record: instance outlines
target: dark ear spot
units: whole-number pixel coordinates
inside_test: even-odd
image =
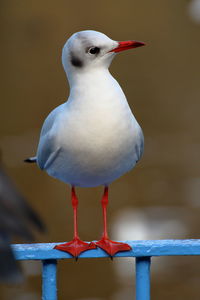
[[[76,67],[80,67],[79,68],[83,67],[83,61],[81,60],[77,57],[72,54],[71,57],[71,64]]]

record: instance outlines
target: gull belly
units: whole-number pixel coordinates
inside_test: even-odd
[[[113,77],[109,74],[103,76],[101,81],[95,73],[97,84],[92,84],[92,77],[86,79],[85,84],[82,80],[80,87],[81,90],[72,88],[68,101],[54,110],[45,121],[43,131],[46,133],[41,137],[37,155],[39,164],[41,168],[46,170],[48,174],[64,182],[75,186],[88,187],[92,187],[100,185],[107,185],[134,167],[136,163],[141,157],[143,150],[143,136],[142,131],[131,111],[126,100],[124,93]],[[42,155],[49,150],[48,160],[42,163]],[[45,149],[46,145],[52,149]],[[50,127],[46,131],[44,127]],[[87,82],[91,82],[88,87]]]

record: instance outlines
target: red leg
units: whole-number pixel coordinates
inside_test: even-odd
[[[117,242],[113,241],[108,238],[107,227],[107,214],[108,196],[108,188],[109,187],[105,186],[104,193],[101,201],[103,213],[103,220],[104,228],[103,235],[100,241],[96,242],[95,241],[95,245],[101,248],[106,252],[112,257],[118,252],[123,251],[127,251],[131,250],[131,248],[128,244],[124,243]]]
[[[75,192],[75,188],[76,187],[72,186],[71,194],[73,211],[74,217],[74,237],[72,241],[62,244],[57,245],[54,247],[55,249],[70,253],[70,254],[76,258],[80,255],[79,254],[86,250],[95,249],[96,247],[94,243],[88,243],[81,240],[80,239],[78,235],[77,213],[78,205],[78,199]]]

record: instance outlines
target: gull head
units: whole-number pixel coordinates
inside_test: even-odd
[[[62,63],[65,71],[68,77],[72,73],[81,73],[92,69],[101,68],[109,68],[110,64],[116,53],[132,48],[134,48],[145,45],[141,42],[133,41],[119,42],[111,39],[104,34],[96,31],[90,30],[81,31],[74,34],[68,39],[63,48],[62,55]]]

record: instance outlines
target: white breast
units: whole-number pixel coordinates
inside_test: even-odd
[[[143,150],[143,137],[141,129],[131,111],[121,88],[112,76],[104,74],[100,80],[96,77],[85,78],[85,81],[82,80],[80,85],[77,83],[75,88],[72,87],[69,99],[58,112],[51,130],[51,134],[55,148],[60,150],[50,165],[47,166],[46,170],[50,175],[68,183],[78,186],[95,186],[108,184],[122,175],[133,167],[139,159]]]

